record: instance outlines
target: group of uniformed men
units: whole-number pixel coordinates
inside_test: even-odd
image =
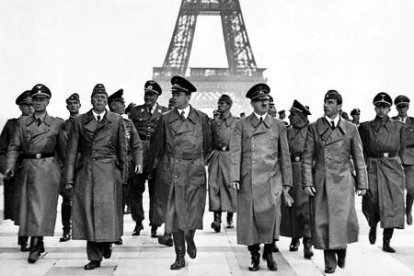
[[[232,99],[226,94],[218,99],[218,115],[213,119],[190,105],[191,94],[197,91],[196,87],[183,77],[175,76],[171,79],[172,98],[168,109],[158,104],[157,99],[162,93],[161,87],[152,79],[144,84],[144,105],[126,107],[122,89],[109,96],[103,84],[96,84],[91,95],[92,109],[84,114],[78,114],[81,105],[78,93],[71,94],[66,101],[70,117],[65,121],[46,112],[52,93],[44,84],[38,84],[15,99],[22,112],[21,117],[7,122],[0,137],[1,171],[8,177],[5,181],[5,218],[13,220],[19,226],[18,241],[21,251],[29,251],[28,263],[34,263],[45,250],[43,237],[54,235],[58,195],[63,197],[61,209],[63,229],[62,242],[72,239],[86,240],[89,263],[84,266],[85,271],[100,267],[103,258],[110,258],[113,244],[122,244],[124,210],[128,204],[136,225],[132,234],[138,236],[143,228],[144,214],[142,196],[147,181],[150,196],[149,217],[152,238],[158,237],[158,243],[175,247],[176,259],[170,268],[174,270],[185,267],[185,253],[196,259],[197,251],[194,239],[196,229],[202,229],[207,190],[205,165],[208,165],[209,210],[215,215],[211,227],[216,233],[221,231],[222,212],[226,212],[227,228],[233,228],[233,213],[237,212],[237,239],[239,244],[247,245],[251,255],[250,271],[260,270],[260,244],[264,243],[263,256],[270,270],[278,270],[273,255],[279,235],[291,237],[290,251],[297,251],[303,237],[304,258],[309,259],[313,256],[312,246],[324,250],[325,273],[334,273],[337,266],[344,268],[347,244],[357,242],[359,228],[355,210],[354,195],[363,196],[363,212],[370,226],[369,241],[375,244],[377,223],[383,229],[383,251],[396,252],[389,244],[395,228],[404,229],[404,214],[408,225],[412,224],[411,212],[414,196],[414,118],[406,116],[410,100],[401,94],[394,100],[399,116],[388,117],[393,101],[387,93],[381,92],[373,98],[376,115],[374,120],[359,124],[359,108],[350,113],[355,119],[351,122],[342,117],[342,95],[335,90],[329,90],[324,96],[324,115],[311,124],[308,120],[309,108],[295,100],[290,110],[290,125],[275,117],[276,112],[269,86],[263,83],[254,85],[246,94],[254,111],[246,117],[240,118],[231,115]],[[157,229],[165,223],[163,235],[158,236]]]

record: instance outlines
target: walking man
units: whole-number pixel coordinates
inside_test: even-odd
[[[308,126],[307,134],[303,156],[302,167],[303,186],[307,195],[310,196],[311,230],[314,248],[324,250],[325,268],[325,273],[334,273],[338,265],[341,269],[345,266],[346,250],[347,244],[357,242],[359,227],[355,209],[354,194],[364,195],[367,188],[367,175],[361,140],[356,125],[340,117],[340,113],[342,106],[342,96],[335,90],[330,90],[325,94],[324,103],[324,116]],[[356,176],[353,175],[352,158]]]
[[[406,199],[406,208],[405,206],[406,220],[408,225],[412,225],[413,221],[412,214],[412,207],[414,199],[414,117],[409,117],[407,113],[409,107],[410,99],[403,95],[399,95],[394,101],[399,115],[391,118],[399,121],[404,124],[405,146],[404,152],[402,156],[402,161],[404,169],[405,177]]]
[[[154,157],[151,158],[153,168],[157,162],[156,181],[156,204],[160,214],[164,214],[166,232],[173,233],[173,237],[176,255],[176,261],[170,266],[171,270],[176,270],[185,267],[185,245],[187,242],[187,252],[191,258],[195,258],[197,253],[194,237],[196,229],[202,229],[202,225],[206,196],[206,177],[205,166],[207,157],[212,147],[212,139],[208,116],[192,107],[189,103],[192,93],[196,92],[196,88],[187,80],[179,76],[174,76],[171,80],[174,103],[174,109],[161,115],[160,121],[154,136]]]
[[[59,193],[61,180],[60,169],[60,162],[62,154],[62,149],[59,143],[58,135],[63,124],[63,120],[49,115],[46,110],[51,96],[51,91],[44,84],[36,84],[30,92],[34,109],[34,114],[19,119],[18,125],[13,139],[8,147],[6,175],[13,176],[16,163],[19,157],[22,159],[22,168],[18,175],[21,177],[21,196],[19,212],[19,236],[30,236],[30,251],[28,259],[28,263],[35,263],[38,259],[40,254],[45,251],[43,240],[43,236],[53,236],[56,218],[58,197]]]
[[[300,244],[300,238],[303,237],[304,255],[305,259],[309,259],[313,256],[312,247],[312,243],[310,226],[309,205],[309,197],[304,191],[302,187],[302,162],[303,154],[307,132],[307,128],[309,124],[308,117],[311,114],[308,108],[296,100],[295,99],[290,110],[290,125],[287,129],[287,136],[292,164],[293,180],[293,186],[289,193],[293,197],[294,201],[292,206],[282,206],[282,217],[280,231],[281,235],[293,238],[292,239],[289,249],[291,251],[297,251]]]
[[[227,213],[227,228],[233,228],[233,213],[236,212],[237,206],[237,193],[234,189],[229,189],[228,185],[230,184],[230,165],[229,146],[232,132],[239,119],[233,116],[230,111],[233,102],[229,96],[224,94],[218,99],[218,105],[219,117],[211,121],[211,129],[213,137],[213,149],[208,162],[208,173],[209,177],[208,181],[209,201],[209,210],[214,212],[214,220],[211,226],[216,232],[220,232],[221,226],[221,216],[223,211]]]
[[[87,240],[87,254],[90,262],[84,266],[85,271],[100,267],[102,257],[110,258],[112,250],[111,244],[120,240],[123,230],[122,197],[122,186],[126,179],[126,150],[125,127],[123,118],[119,115],[106,110],[107,100],[107,95],[104,85],[98,84],[94,87],[91,97],[92,109],[86,113],[76,117],[72,125],[67,148],[68,154],[65,164],[65,170],[66,190],[73,190],[72,221],[72,239],[77,240]],[[80,154],[80,160],[76,162],[78,154]]]
[[[260,257],[260,244],[264,243],[264,249],[263,258],[266,259],[269,270],[277,270],[277,265],[272,255],[273,241],[278,240],[281,215],[281,196],[283,192],[287,204],[291,205],[293,201],[288,192],[292,185],[292,174],[290,157],[285,126],[283,122],[268,115],[269,105],[269,97],[270,87],[263,83],[254,85],[245,96],[250,99],[254,112],[237,123],[232,134],[230,145],[230,160],[231,188],[238,190],[237,207],[237,243],[247,245],[251,255],[250,271],[259,271]]]
[[[388,117],[392,103],[392,99],[387,93],[381,92],[374,97],[373,102],[375,108],[376,116],[374,120],[362,123],[359,128],[360,135],[363,143],[368,172],[369,189],[362,202],[362,210],[367,220],[370,227],[369,238],[370,243],[374,244],[376,240],[376,229],[379,221],[381,228],[384,228],[383,235],[383,251],[392,253],[396,250],[389,245],[395,228],[404,229],[404,173],[402,165],[402,160],[404,148],[404,125],[400,122],[393,120]]]

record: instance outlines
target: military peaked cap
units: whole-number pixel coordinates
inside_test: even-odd
[[[92,97],[98,94],[105,94],[107,97],[108,95],[106,91],[105,86],[102,84],[96,84],[94,88],[93,89],[91,96]]]
[[[159,84],[156,82],[152,80],[150,80],[146,82],[144,86],[144,90],[145,92],[149,92],[157,94],[159,97],[162,93],[162,90]]]
[[[407,97],[403,95],[400,95],[395,98],[394,103],[396,106],[403,105],[408,105],[410,103],[410,99]]]
[[[108,97],[108,104],[109,104],[116,101],[121,102],[125,102],[124,98],[123,97],[123,89],[119,89],[119,90],[109,96]]]
[[[126,113],[132,111],[130,110],[136,106],[136,103],[132,102],[129,104],[128,105],[125,109],[125,111]]]
[[[233,102],[231,98],[226,94],[222,94],[224,95],[221,95],[218,101],[220,102],[221,101],[225,102],[229,105],[232,105]]]
[[[351,116],[356,115],[360,115],[360,109],[358,108],[354,108],[350,113]]]
[[[15,102],[17,106],[18,105],[27,104],[32,104],[31,98],[30,93],[31,95],[31,90],[26,90],[17,97]]]
[[[303,105],[298,101],[295,99],[293,102],[292,106],[290,110],[291,114],[293,112],[303,113],[301,114],[307,115],[311,115],[311,112],[309,111],[309,107]]]
[[[51,93],[50,89],[46,86],[42,84],[37,84],[32,88],[30,96],[33,98],[34,97],[40,96],[44,96],[50,99],[51,97]]]
[[[251,87],[246,94],[246,98],[250,98],[252,102],[253,101],[268,100],[269,98],[270,88],[267,84],[263,83],[259,83]]]
[[[271,105],[275,105],[273,97],[270,95],[269,96],[269,104]]]
[[[80,103],[80,99],[79,94],[75,93],[71,94],[66,100],[66,104],[69,104],[71,100],[72,101],[78,101],[76,102]]]
[[[338,104],[342,104],[343,101],[342,98],[341,94],[339,92],[335,90],[328,90],[325,95],[324,101],[334,99],[336,99],[337,103]]]
[[[176,92],[185,92],[186,94],[190,94],[197,91],[196,87],[189,81],[184,78],[180,76],[173,76],[171,79],[171,83],[172,87],[171,90],[173,93]]]
[[[392,106],[392,99],[388,94],[384,92],[380,92],[375,96],[373,100],[373,103],[375,106],[380,105],[378,106],[384,105],[389,107]]]

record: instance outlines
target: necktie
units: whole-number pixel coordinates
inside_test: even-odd
[[[183,120],[185,120],[185,115],[184,117],[185,113],[184,111],[181,111],[180,115]]]
[[[334,121],[331,121],[331,128],[334,129],[335,129],[335,125]]]
[[[152,108],[148,107],[148,113],[151,117],[152,115]]]
[[[101,116],[99,115],[97,115],[97,121],[100,122],[101,120]]]
[[[36,119],[37,125],[38,126],[40,126],[42,122],[40,118],[38,118]]]

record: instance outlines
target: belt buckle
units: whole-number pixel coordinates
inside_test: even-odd
[[[388,158],[389,157],[389,153],[388,152],[384,152],[383,155],[383,157]]]
[[[222,146],[221,149],[222,151],[226,151],[227,147],[226,146]]]
[[[295,156],[295,160],[296,162],[300,161],[300,157],[299,156]]]
[[[36,153],[35,156],[36,159],[41,159],[42,155],[41,153]]]

